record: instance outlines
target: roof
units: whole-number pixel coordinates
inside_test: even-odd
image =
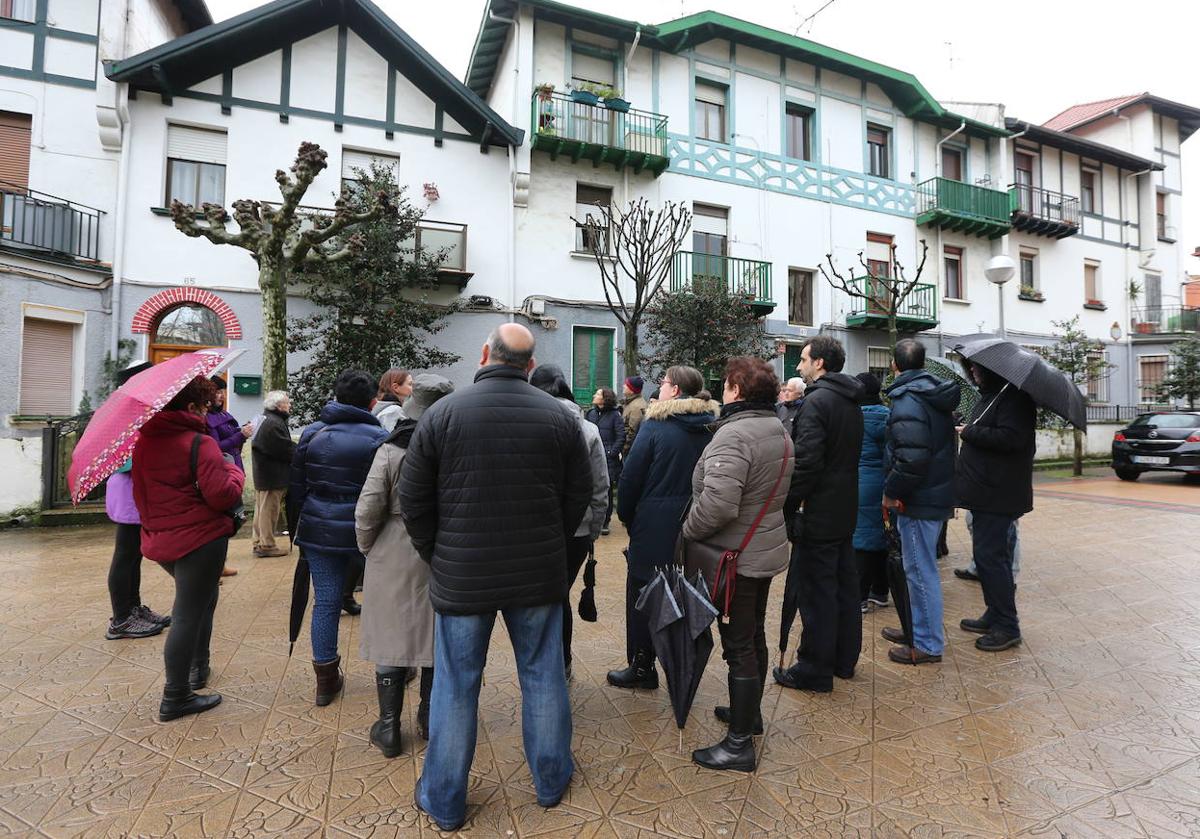
[[[189,32],[213,24],[213,18],[204,0],[171,0],[179,12]]]
[[[874,82],[909,116],[956,129],[965,121],[969,129],[976,133],[993,136],[1006,136],[1003,129],[955,114],[941,106],[914,76],[906,72],[824,45],[714,11],[706,11],[654,25],[612,17],[551,0],[488,0],[466,76],[466,82],[477,95],[486,98],[493,83],[499,58],[507,37],[508,23],[493,16],[512,17],[521,3],[534,9],[539,18],[575,25],[585,23],[589,31],[626,41],[639,37],[639,44],[673,53],[714,38],[723,38]]]
[[[1128,153],[1122,150],[1075,135],[1014,118],[1006,118],[1005,123],[1010,132],[1023,134],[1026,139],[1039,142],[1095,160],[1111,164],[1130,171],[1160,170],[1164,168],[1163,164]]]
[[[180,92],[228,68],[244,64],[335,25],[344,24],[397,67],[422,91],[474,136],[484,136],[490,144],[500,146],[520,146],[525,133],[509,124],[427,52],[371,0],[275,0],[270,3],[180,37],[122,61],[107,64],[104,71],[110,80],[129,83],[132,88],[162,93]]]
[[[1132,106],[1145,104],[1157,111],[1180,121],[1181,139],[1185,139],[1200,128],[1200,109],[1155,96],[1148,92],[1143,92],[1130,95],[1074,105],[1061,112],[1045,122],[1044,127],[1057,131],[1068,132],[1073,131],[1083,126]]]

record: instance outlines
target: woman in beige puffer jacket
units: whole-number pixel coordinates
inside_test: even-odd
[[[685,539],[733,550],[739,548],[764,506],[766,511],[738,560],[736,582],[727,622],[719,624],[724,659],[729,667],[730,706],[717,708],[717,717],[731,726],[722,743],[693,753],[693,761],[708,768],[753,771],[756,765],[752,734],[762,732],[760,701],[769,663],[764,625],[771,580],[788,568],[790,553],[783,510],[793,463],[793,446],[773,407],[779,380],[765,361],[748,357],[734,357],[726,364],[723,407],[712,438],[693,472],[693,501],[682,531]]]

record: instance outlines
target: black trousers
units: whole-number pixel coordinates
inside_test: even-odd
[[[856,666],[862,644],[862,621],[858,574],[851,537],[830,543],[802,540],[795,548],[799,553],[800,593],[799,610],[803,627],[798,658],[812,674],[831,677],[835,672],[848,673]]]
[[[1013,561],[1012,544],[1009,538],[1010,529],[1019,515],[989,513],[972,510],[973,553],[985,603],[987,607],[983,619],[990,627],[1010,636],[1020,636],[1019,623],[1015,599],[1015,585],[1012,568]]]
[[[755,678],[764,683],[769,668],[768,653],[765,631],[766,610],[772,578],[751,578],[738,575],[730,608],[729,621],[725,623],[717,622],[722,644],[722,654],[732,677]]]
[[[626,624],[627,646],[627,661],[631,662],[635,654],[639,651],[647,651],[653,661],[654,656],[651,633],[648,619],[634,607],[642,588],[651,580],[635,576],[632,571],[627,571],[626,592]]]
[[[614,481],[609,483],[607,498],[607,507],[604,522],[604,526],[607,527],[610,525],[614,506],[614,492],[618,484]]]
[[[589,536],[567,538],[568,584],[568,593],[562,604],[562,634],[564,663],[568,665],[572,662],[571,646],[573,627],[573,613],[570,594],[572,588],[587,557],[591,543]]]
[[[213,619],[218,600],[220,575],[227,555],[228,537],[221,537],[194,550],[175,562],[163,563],[163,568],[174,578],[176,591],[172,612],[172,623],[164,646],[165,690],[187,688],[189,672],[193,662],[204,663],[208,661]]]
[[[352,556],[347,559],[343,591],[343,598],[353,598],[356,589],[363,581],[365,569],[365,557],[360,553],[355,552]]]
[[[142,558],[140,541],[141,527],[137,524],[117,524],[116,529],[114,550],[107,580],[111,603],[113,623],[120,623],[128,618],[132,611],[141,604],[140,594],[141,566]]]
[[[886,567],[887,555],[887,550],[855,550],[859,580],[860,601],[865,601],[871,594],[886,599],[889,590]]]

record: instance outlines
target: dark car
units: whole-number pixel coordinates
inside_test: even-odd
[[[1153,412],[1140,415],[1127,427],[1115,433],[1112,446],[1112,465],[1118,477],[1123,480],[1135,482],[1144,471],[1169,471],[1200,476],[1200,412]]]

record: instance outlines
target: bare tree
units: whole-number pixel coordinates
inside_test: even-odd
[[[639,361],[638,330],[645,311],[670,275],[674,256],[683,246],[691,226],[691,214],[686,205],[667,202],[656,211],[645,198],[639,198],[623,210],[611,204],[596,206],[600,219],[589,213],[584,220],[572,218],[583,231],[585,247],[592,253],[600,270],[603,290],[608,307],[624,328],[625,337],[624,360],[626,376],[637,375]]]
[[[331,263],[347,259],[363,248],[359,235],[345,235],[351,228],[396,212],[386,192],[375,194],[365,210],[354,209],[343,194],[337,197],[333,214],[300,211],[301,200],[317,175],[327,167],[327,153],[315,143],[302,142],[289,174],[277,169],[275,176],[282,198],[281,203],[242,199],[232,202],[233,216],[220,204],[204,203],[201,222],[193,206],[172,200],[171,215],[177,229],[188,237],[205,238],[215,244],[234,245],[248,250],[258,264],[263,322],[263,384],[267,390],[287,389],[286,327],[287,319],[287,284],[292,271],[307,263]],[[230,218],[238,225],[236,232],[228,228]]]
[[[921,247],[920,258],[915,274],[911,279],[907,278],[905,269],[897,257],[897,246],[893,243],[890,248],[890,263],[894,268],[894,275],[883,275],[874,273],[862,250],[858,252],[858,259],[865,272],[859,285],[855,285],[853,277],[849,282],[836,268],[832,254],[826,254],[827,270],[825,265],[819,266],[822,275],[833,288],[841,291],[851,297],[865,300],[868,312],[887,315],[890,349],[894,349],[898,339],[897,317],[902,306],[919,282],[926,262],[928,247],[925,239],[919,241]]]

